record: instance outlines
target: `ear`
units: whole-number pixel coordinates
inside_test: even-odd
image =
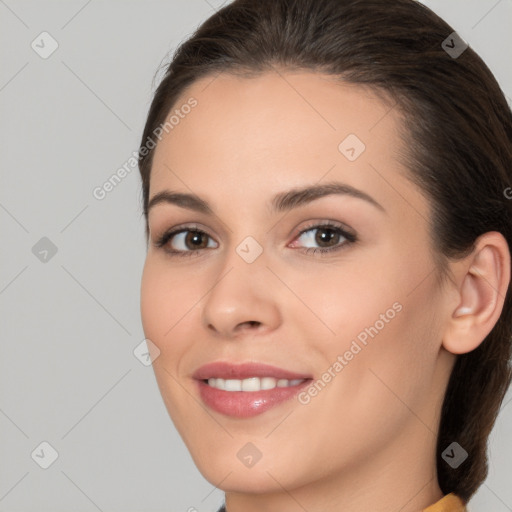
[[[470,255],[456,263],[457,270],[456,275],[457,293],[452,305],[453,309],[443,336],[443,348],[454,354],[460,354],[470,352],[479,346],[491,331],[500,317],[503,307],[510,280],[511,257],[507,242],[501,233],[495,232],[489,232],[480,236],[475,243],[475,248]]]

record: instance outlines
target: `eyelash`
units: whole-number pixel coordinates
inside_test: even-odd
[[[327,253],[337,252],[354,243],[358,240],[357,236],[353,233],[345,230],[339,225],[329,222],[319,224],[315,223],[305,228],[296,236],[294,240],[299,238],[305,233],[317,229],[329,229],[342,236],[346,240],[333,247],[329,248],[309,248],[297,249],[307,254],[314,254],[319,253],[323,256]],[[177,228],[166,232],[158,238],[154,245],[158,248],[164,248],[171,239],[175,236],[184,232],[191,232],[210,237],[206,232],[194,226],[188,226]],[[171,256],[186,257],[193,256],[199,256],[203,249],[197,249],[185,251],[170,250],[166,248],[166,252]]]

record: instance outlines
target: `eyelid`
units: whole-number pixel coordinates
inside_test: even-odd
[[[355,238],[357,235],[355,231],[351,228],[345,224],[341,222],[328,219],[324,219],[320,220],[316,220],[308,221],[308,223],[299,230],[296,233],[293,240],[304,233],[315,228],[328,227],[334,227],[343,231],[347,234]]]

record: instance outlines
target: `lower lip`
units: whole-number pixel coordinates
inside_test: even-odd
[[[311,379],[308,379],[298,385],[286,387],[276,387],[272,389],[251,392],[237,391],[225,391],[210,386],[203,381],[198,381],[200,395],[204,403],[215,411],[228,416],[240,418],[248,418],[258,415],[291,399],[303,388],[309,384]]]

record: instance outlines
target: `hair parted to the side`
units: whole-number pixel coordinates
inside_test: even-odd
[[[293,69],[326,73],[350,83],[366,85],[392,99],[403,118],[403,137],[407,151],[399,157],[409,171],[407,177],[423,191],[430,202],[433,214],[429,228],[439,276],[447,277],[446,259],[460,257],[471,251],[478,236],[489,231],[498,231],[506,238],[510,251],[512,246],[512,200],[506,198],[504,191],[512,185],[512,114],[505,97],[490,70],[472,49],[468,47],[457,59],[449,56],[440,45],[454,30],[428,8],[412,0],[236,0],[207,19],[192,36],[178,47],[154,96],[141,141],[141,150],[154,131],[165,119],[187,87],[203,76],[226,72],[249,76],[267,71]],[[443,404],[437,448],[437,469],[439,485],[445,494],[453,492],[467,502],[486,478],[488,469],[487,452],[488,438],[511,380],[512,320],[511,288],[509,284],[503,311],[495,327],[477,349],[457,357]],[[153,149],[140,154],[139,164],[142,180],[143,209],[148,237],[147,210]],[[455,440],[470,454],[456,470],[446,463],[440,455]]]

